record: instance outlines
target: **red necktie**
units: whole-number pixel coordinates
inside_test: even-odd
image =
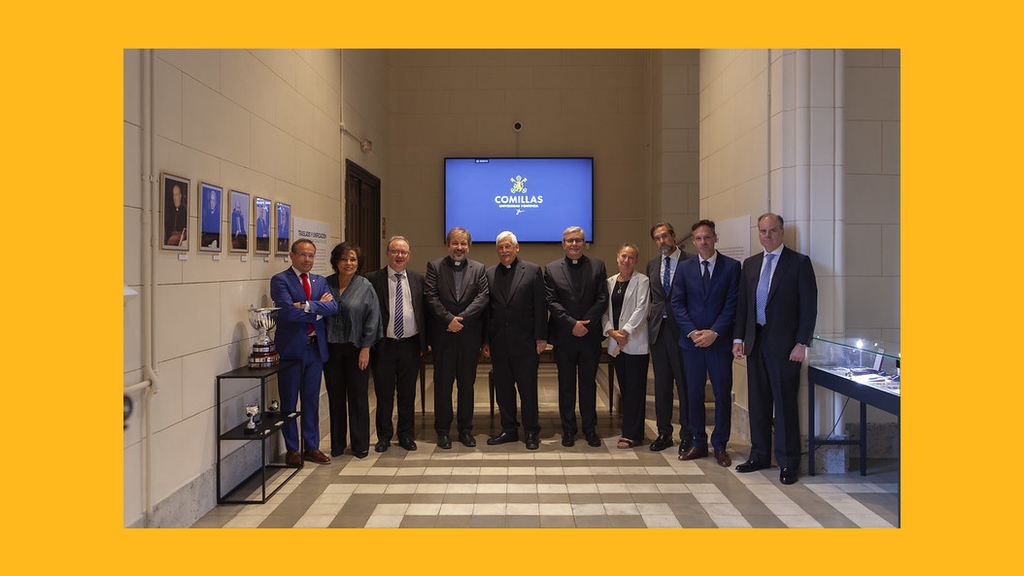
[[[311,287],[306,273],[302,273],[300,276],[301,278],[306,297],[307,303],[311,296]],[[308,331],[309,335],[313,335],[315,331],[312,322],[308,326],[309,330]]]

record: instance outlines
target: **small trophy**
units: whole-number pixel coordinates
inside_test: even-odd
[[[256,433],[257,431],[260,420],[260,408],[258,404],[247,404],[245,408],[246,415],[248,416],[248,422],[246,423],[245,430],[246,433]]]
[[[280,361],[280,357],[276,350],[276,346],[267,333],[276,326],[275,312],[280,308],[273,307],[255,308],[251,305],[248,310],[250,325],[259,332],[257,339],[252,348],[252,352],[249,357],[248,364],[249,368],[268,368],[278,365]]]

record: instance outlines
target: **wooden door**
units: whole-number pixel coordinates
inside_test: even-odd
[[[350,160],[346,160],[345,199],[345,225],[344,240],[358,244],[363,251],[363,273],[378,269],[382,266],[380,256],[381,252],[380,179]]]

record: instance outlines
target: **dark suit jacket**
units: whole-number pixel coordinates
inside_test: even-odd
[[[769,291],[766,306],[766,323],[760,344],[769,356],[787,357],[796,343],[810,345],[815,326],[817,309],[817,292],[815,276],[809,257],[784,247],[776,265]],[[749,354],[754,344],[756,319],[755,296],[764,256],[764,251],[746,259],[743,264],[734,335],[734,339],[742,339],[744,343],[744,354]]]
[[[667,320],[672,329],[673,337],[678,337],[677,323],[669,308],[669,299],[671,294],[666,295],[662,283],[662,275],[661,266],[664,256],[660,254],[648,261],[646,268],[646,274],[650,280],[650,305],[648,317],[648,330],[649,342],[652,346],[656,342],[663,324],[663,320]],[[677,269],[688,257],[684,250],[676,249],[679,253],[677,265]],[[663,318],[665,311],[668,311],[668,318]],[[670,294],[673,287],[670,286]]]
[[[427,328],[424,315],[424,276],[410,269],[406,268],[404,272],[407,281],[406,285],[410,291],[413,310],[417,328],[421,354],[425,354],[427,350]],[[370,272],[365,276],[373,286],[380,304],[382,325],[386,337],[388,323],[391,319],[391,312],[389,308],[389,293],[388,276],[391,272],[386,265],[384,268]],[[378,345],[384,342],[383,338]]]
[[[456,299],[454,273],[450,256],[428,261],[424,285],[424,292],[427,311],[429,315],[430,344],[435,348],[445,345],[453,338],[454,334],[447,332],[447,327],[456,316],[462,316],[463,329],[458,335],[472,347],[475,338],[475,344],[478,348],[482,342],[484,316],[488,302],[489,288],[483,264],[477,261],[466,259],[463,265],[466,269],[462,276],[461,299]]]
[[[501,353],[512,355],[525,355],[536,354],[536,340],[547,340],[547,310],[543,277],[540,266],[517,258],[513,265],[513,276],[508,296],[504,294],[495,281],[500,263],[485,270],[490,291],[490,295],[486,318],[485,342]]]
[[[275,306],[281,309],[277,311],[275,340],[277,350],[283,359],[300,359],[307,344],[309,323],[313,323],[322,362],[327,362],[328,354],[324,317],[337,313],[337,305],[336,301],[320,302],[320,297],[330,291],[325,278],[312,273],[308,275],[311,291],[309,299],[310,313],[294,306],[294,302],[303,302],[307,300],[302,283],[291,267],[284,271],[276,274],[271,278],[271,297]]]
[[[740,265],[738,261],[718,252],[713,273],[707,291],[703,287],[701,259],[698,255],[679,264],[673,281],[671,300],[671,311],[680,328],[678,345],[687,350],[697,350],[695,344],[686,336],[693,331],[710,329],[719,335],[715,342],[705,350],[731,350],[732,338],[739,293]]]
[[[552,262],[545,267],[544,277],[547,306],[550,313],[548,333],[549,339],[553,346],[568,345],[580,340],[599,346],[603,340],[602,317],[607,307],[608,296],[605,264],[601,260],[582,256],[581,263],[584,281],[582,289],[579,293],[574,289],[569,269],[570,264],[566,257]],[[587,325],[588,334],[582,339],[573,336],[571,332],[577,320],[591,320]]]

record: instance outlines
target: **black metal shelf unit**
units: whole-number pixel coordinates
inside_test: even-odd
[[[302,467],[301,460],[298,466],[290,467],[283,463],[268,462],[267,443],[288,421],[295,421],[298,427],[302,412],[297,411],[286,414],[265,411],[267,398],[266,387],[267,380],[282,370],[297,364],[297,361],[283,361],[276,366],[269,368],[251,368],[244,366],[216,376],[216,403],[217,407],[216,424],[217,436],[216,486],[218,503],[259,504],[264,503],[286,484]],[[246,420],[221,434],[221,415],[222,385],[225,380],[255,379],[260,381],[260,392],[261,420],[255,432],[246,430]],[[261,445],[261,463],[258,469],[226,493],[222,493],[222,442],[227,441],[258,441]],[[267,493],[268,469],[272,475],[282,468],[291,470],[275,488]],[[259,477],[260,499],[231,497],[245,488],[251,488],[252,484]],[[300,434],[300,452],[302,450]]]

